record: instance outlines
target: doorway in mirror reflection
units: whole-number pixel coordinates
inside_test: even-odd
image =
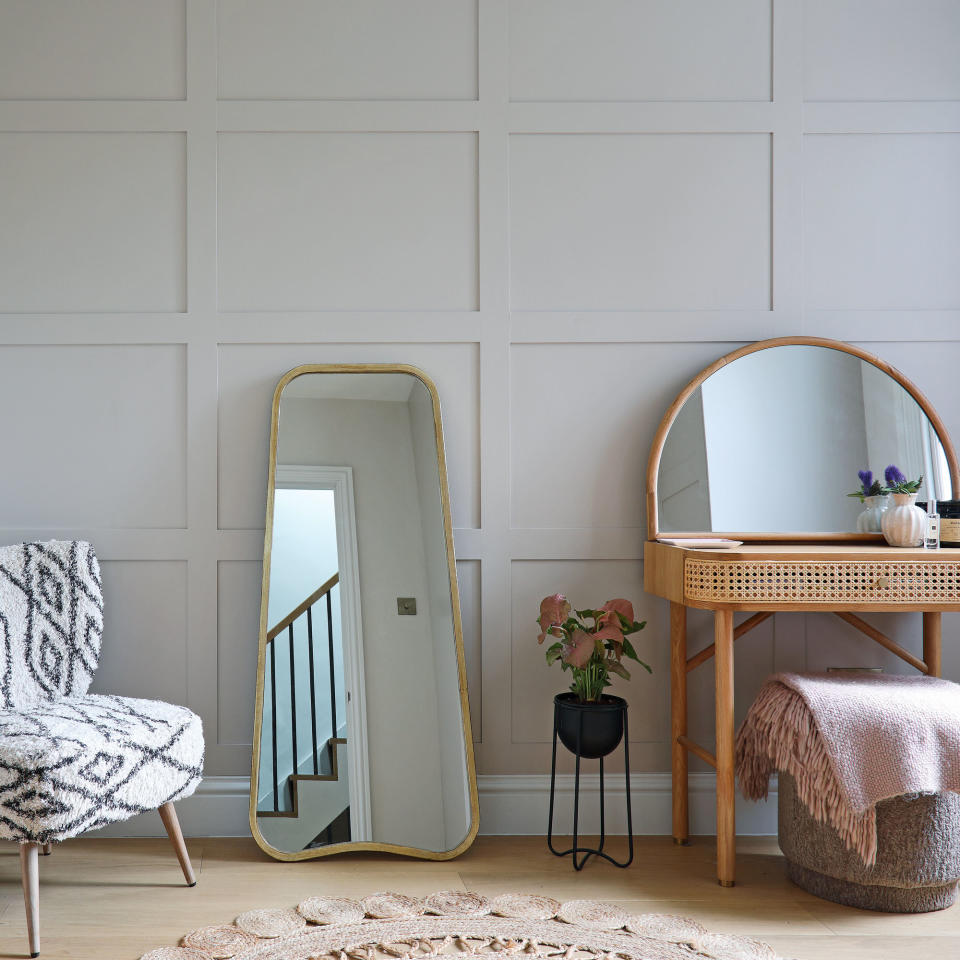
[[[273,580],[267,612],[269,651],[263,707],[272,720],[262,731],[260,752],[271,761],[261,768],[256,808],[263,813],[289,814],[268,828],[277,839],[296,844],[302,827],[299,807],[308,804],[324,808],[313,811],[308,832],[323,823],[316,836],[299,838],[302,847],[321,840],[328,843],[350,839],[350,800],[345,764],[338,755],[347,741],[339,578],[334,491],[317,486],[323,480],[278,479],[274,502],[273,539]],[[319,794],[300,784],[300,777],[329,777],[331,788]],[[331,691],[325,710],[318,710],[316,690]]]
[[[351,468],[278,464],[273,505],[271,585],[267,610],[267,648],[263,723],[261,731],[257,808],[262,830],[275,845],[295,849],[351,841],[363,827],[363,801],[351,787],[350,770],[366,766],[364,738],[356,733],[345,662],[362,660],[362,644],[358,625],[344,626],[341,596],[358,579],[351,551],[340,552],[339,543],[353,536],[352,499],[344,495],[352,488]]]

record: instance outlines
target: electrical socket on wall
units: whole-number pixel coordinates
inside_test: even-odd
[[[416,598],[408,597],[397,597],[397,603],[398,615],[405,616],[413,616],[417,614],[417,607]]]

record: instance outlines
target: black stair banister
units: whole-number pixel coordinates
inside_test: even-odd
[[[315,702],[315,682],[314,649],[312,618],[312,608],[308,608],[306,612],[307,622],[309,670],[310,693],[311,707]],[[311,708],[313,775],[319,775],[318,741],[315,710]],[[334,728],[333,733],[337,733]]]
[[[297,772],[299,754],[297,736],[298,717],[296,703],[296,677],[294,635],[294,625],[292,621],[288,626],[290,691],[291,713],[293,719],[291,726],[293,773]],[[311,712],[315,705],[311,704]]]
[[[339,583],[339,574],[335,573],[331,578],[322,585],[268,631],[267,636],[267,642],[271,641],[286,628],[289,624],[297,619],[302,615],[320,599]]]
[[[332,602],[332,590],[339,585],[339,572],[335,574],[292,610],[267,632],[266,640],[270,648],[271,727],[273,812],[259,812],[264,816],[296,816],[297,802],[296,781],[304,778],[299,773],[298,724],[296,689],[297,666],[295,624],[302,616],[306,617],[308,657],[313,776],[306,779],[337,779],[336,748],[332,746],[337,740],[336,681],[334,666],[334,644]],[[312,607],[325,596],[326,602],[331,713],[331,736],[324,745],[325,750],[332,750],[333,776],[319,775],[319,749],[316,713],[316,694]],[[288,775],[278,770],[277,671],[275,640],[282,632],[287,632],[289,653],[288,670],[290,687],[292,767]],[[290,784],[293,813],[280,810],[281,779]]]
[[[274,812],[279,812],[278,767],[276,696],[276,681],[275,648],[271,642],[270,651],[271,685],[272,729],[272,765],[273,799]]]
[[[326,601],[328,632],[329,670],[330,690],[331,724],[332,737],[336,737],[337,733],[336,689],[335,682],[333,633],[331,592],[327,592]]]

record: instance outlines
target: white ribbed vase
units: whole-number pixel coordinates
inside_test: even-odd
[[[881,522],[882,532],[888,544],[895,547],[916,547],[922,545],[926,526],[926,513],[915,504],[917,494],[899,494],[895,493],[890,496],[893,502],[882,515]]]
[[[861,533],[882,533],[881,523],[883,515],[886,511],[889,503],[889,497],[885,495],[877,495],[864,498],[865,509],[857,517],[857,531]]]

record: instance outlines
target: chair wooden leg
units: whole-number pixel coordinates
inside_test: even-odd
[[[49,856],[52,852],[52,843],[47,842],[42,845],[42,855]]]
[[[39,844],[32,842],[20,843],[20,859],[30,954],[33,959],[39,956],[39,873],[38,858]]]
[[[173,845],[187,884],[192,887],[196,885],[196,881],[188,853],[173,804],[168,802],[157,809],[169,838]]]

